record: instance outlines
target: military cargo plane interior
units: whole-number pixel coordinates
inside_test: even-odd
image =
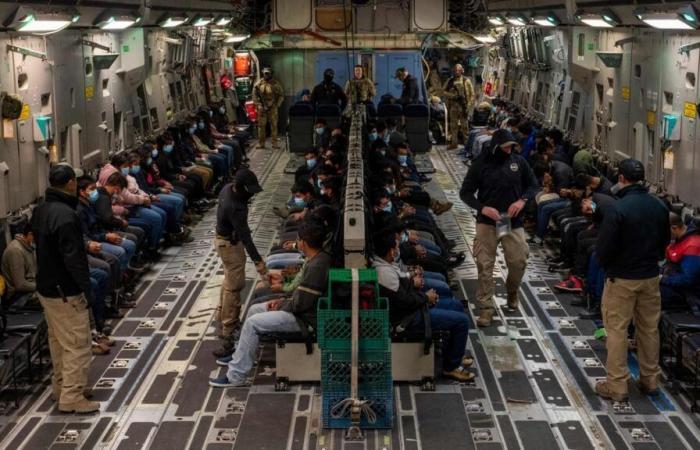
[[[700,449],[700,141],[699,136],[700,2],[675,0],[37,0],[0,0],[0,449],[407,450]]]

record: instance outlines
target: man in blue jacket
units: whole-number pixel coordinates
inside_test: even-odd
[[[638,385],[642,392],[651,395],[658,393],[659,357],[659,339],[658,326],[661,308],[658,261],[662,259],[670,238],[669,215],[665,205],[657,198],[650,195],[644,184],[644,167],[639,160],[627,159],[620,162],[618,169],[618,200],[613,208],[605,214],[599,233],[596,250],[600,263],[606,273],[606,277],[602,300],[602,314],[607,336],[607,379],[597,383],[595,389],[600,396],[617,401],[625,401],[628,397],[628,382],[630,375],[627,363],[628,353],[628,327],[633,318],[636,329],[637,352],[640,374]]]

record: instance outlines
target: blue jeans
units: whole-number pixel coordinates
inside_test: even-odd
[[[185,208],[186,201],[184,196],[180,194],[175,192],[171,192],[170,194],[159,194],[158,196],[162,203],[166,203],[171,205],[175,209],[175,213],[178,224],[181,219]]]
[[[109,274],[102,269],[90,267],[90,278],[92,289],[93,298],[91,306],[98,331],[101,331],[105,318],[105,303],[107,291],[109,290]]]
[[[144,220],[151,228],[147,238],[150,248],[158,248],[161,239],[163,235],[166,219],[166,215],[164,211],[155,207],[144,207],[140,206],[132,209],[133,218]]]
[[[166,230],[170,233],[176,233],[180,231],[180,228],[175,206],[173,204],[165,202],[161,200],[161,201],[153,203],[151,208],[157,211],[159,210],[164,212],[165,216]]]
[[[547,229],[550,217],[555,211],[570,206],[569,200],[563,199],[556,199],[548,202],[540,203],[537,207],[537,224],[536,235],[541,238],[543,238]]]
[[[441,298],[428,312],[431,322],[431,327],[433,331],[449,331],[449,337],[443,342],[443,367],[445,371],[452,371],[461,365],[462,358],[464,357],[470,321],[468,316],[464,311],[463,307],[460,301],[453,298]],[[419,332],[424,330],[423,316],[421,312],[418,312],[413,322],[408,328]]]
[[[424,271],[423,274],[423,278],[426,279],[434,279],[439,280],[445,282],[447,281],[447,279],[443,274],[436,272]]]
[[[428,253],[433,255],[436,256],[442,256],[442,251],[440,247],[432,242],[422,239],[417,240],[417,244],[421,245],[425,248]]]
[[[133,242],[127,239],[123,239],[121,245],[117,245],[106,242],[101,242],[102,250],[105,252],[115,256],[119,259],[119,264],[122,270],[126,269],[131,258],[135,252],[137,246]]]
[[[301,331],[296,318],[294,314],[284,311],[267,311],[267,303],[261,303],[250,306],[247,317],[242,326],[239,340],[231,361],[228,364],[227,379],[233,383],[241,383],[245,380],[254,363],[259,344],[259,335],[263,333],[276,332],[296,332]]]
[[[428,278],[423,279],[424,282],[422,291],[426,292],[431,289],[434,289],[439,296],[442,302],[443,297],[448,298],[454,297],[452,291],[447,283],[441,280]]]
[[[227,175],[229,170],[228,158],[226,155],[217,153],[218,154],[207,154],[207,158],[210,163],[213,170],[216,178],[222,177]]]
[[[266,261],[266,265],[268,269],[282,269],[288,266],[293,265],[297,265],[302,263],[303,255],[299,253],[280,253],[278,254],[270,255]]]

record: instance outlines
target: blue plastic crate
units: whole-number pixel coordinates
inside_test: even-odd
[[[367,416],[363,414],[359,426],[364,429],[373,429],[392,428],[394,411],[393,408],[393,385],[389,383],[382,387],[370,388],[360,386],[358,395],[361,400],[370,400],[372,409],[376,415],[376,421],[373,423],[369,422]],[[349,408],[342,417],[333,417],[331,412],[336,406],[350,395],[350,390],[349,385],[344,388],[328,389],[324,389],[322,393],[323,417],[323,428],[348,428],[351,424]]]

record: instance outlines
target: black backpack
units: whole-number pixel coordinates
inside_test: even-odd
[[[2,118],[5,119],[14,120],[19,118],[21,114],[23,105],[22,101],[15,96],[4,93],[0,94],[2,109]]]

